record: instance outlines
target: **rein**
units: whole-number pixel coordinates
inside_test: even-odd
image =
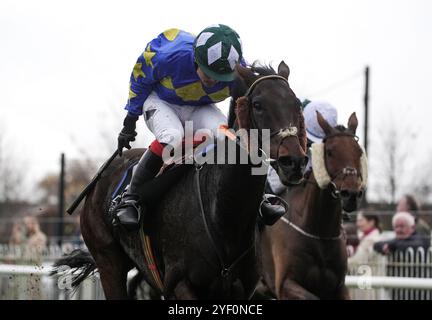
[[[307,232],[290,221],[286,218],[285,217],[281,217],[281,220],[297,231],[301,234],[309,238],[315,239],[316,240],[333,241],[342,239],[343,235],[342,231],[338,236],[332,237],[321,237]]]
[[[323,237],[312,234],[307,232],[292,222],[287,218],[284,216],[280,218],[280,219],[295,230],[301,234],[309,238],[316,240],[333,241],[342,239],[343,235],[342,231],[338,236],[330,237]],[[289,205],[288,204],[283,198],[279,197],[278,196],[279,199],[282,203],[285,208],[286,212],[288,212]],[[308,180],[305,181],[315,185],[315,183],[311,182]],[[341,230],[343,230],[342,227],[341,225]]]

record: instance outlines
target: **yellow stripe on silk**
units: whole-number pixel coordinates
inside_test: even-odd
[[[206,93],[203,88],[201,82],[197,81],[199,82],[192,83],[188,85],[178,88],[175,91],[178,97],[179,97],[185,101],[197,101],[201,99],[202,97],[206,95]]]
[[[219,102],[224,100],[230,96],[229,88],[227,87],[224,88],[216,92],[212,93],[208,95],[214,103]]]
[[[174,88],[174,87],[172,83],[172,78],[170,77],[167,77],[163,78],[160,82],[165,88],[173,90]]]
[[[167,40],[172,41],[176,38],[180,31],[179,29],[174,28],[164,31],[163,33]]]

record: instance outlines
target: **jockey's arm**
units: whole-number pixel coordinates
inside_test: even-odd
[[[152,91],[154,86],[158,81],[155,77],[156,71],[153,62],[147,62],[145,56],[146,52],[144,52],[138,59],[134,67],[130,77],[129,91],[129,95],[127,103],[125,107],[129,115],[134,116],[140,116],[143,112],[143,105],[145,101]]]
[[[131,149],[131,147],[129,143],[135,140],[136,132],[136,122],[141,114],[143,113],[143,104],[152,91],[154,86],[158,81],[154,76],[157,72],[155,65],[155,58],[152,56],[153,52],[149,52],[151,42],[147,47],[146,51],[139,57],[133,69],[130,79],[128,100],[125,108],[128,112],[123,122],[123,128],[118,137],[118,153],[121,157],[123,148]]]

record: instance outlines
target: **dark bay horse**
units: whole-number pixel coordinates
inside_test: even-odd
[[[354,211],[365,187],[367,176],[366,158],[362,149],[359,145],[355,133],[358,123],[354,112],[349,119],[347,130],[344,126],[331,127],[317,111],[318,122],[326,134],[323,144],[312,144],[312,172],[305,174],[305,180],[302,185],[289,189],[283,197],[289,205],[289,213],[272,226],[266,226],[262,232],[263,280],[271,295],[279,299],[349,299],[348,293],[344,284],[347,267],[347,259],[345,241],[341,228],[342,218],[342,209],[348,212]]]
[[[207,299],[212,298],[235,299],[247,299],[252,295],[259,278],[259,248],[256,244],[256,219],[265,186],[266,175],[252,175],[251,170],[256,165],[250,162],[245,164],[209,164],[187,170],[152,208],[151,213],[145,215],[144,224],[151,239],[158,266],[162,274],[163,288],[160,294],[169,299]],[[302,170],[306,162],[304,125],[300,102],[288,84],[289,67],[282,61],[277,73],[268,67],[237,68],[238,75],[230,109],[229,123],[236,129],[270,129],[270,158],[275,159],[274,165],[284,183],[298,182],[302,177]],[[114,230],[107,216],[110,196],[125,169],[142,155],[143,149],[127,151],[122,158],[117,158],[106,171],[94,190],[87,198],[81,213],[81,228],[83,237],[91,255],[78,252],[57,262],[81,269],[83,273],[72,284],[76,285],[93,270],[98,269],[106,299],[127,299],[126,279],[128,271],[135,266],[141,272],[146,280],[153,286],[148,268],[144,263],[140,237],[133,235],[128,235]]]

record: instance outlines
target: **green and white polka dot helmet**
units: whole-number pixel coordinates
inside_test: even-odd
[[[239,35],[232,29],[226,25],[218,24],[206,28],[196,37],[194,45],[195,61],[205,74],[215,80],[222,81],[230,81],[234,80],[235,74],[234,70],[236,65],[242,58],[242,47]]]

